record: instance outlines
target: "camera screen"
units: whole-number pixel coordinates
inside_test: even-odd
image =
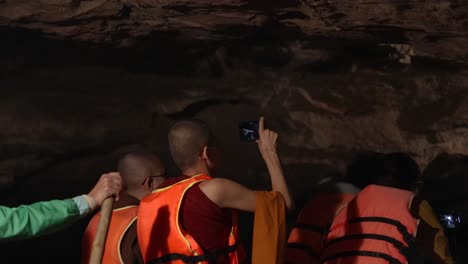
[[[447,229],[451,229],[455,228],[461,223],[461,219],[458,216],[450,214],[445,214],[440,216],[441,224]]]
[[[240,136],[241,140],[248,141],[255,141],[259,139],[259,135],[258,132],[259,126],[258,121],[249,121],[247,122],[241,122],[239,126],[240,132]]]

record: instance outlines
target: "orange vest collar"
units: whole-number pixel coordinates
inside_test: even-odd
[[[196,184],[202,181],[210,180],[211,176],[200,174],[191,177],[164,188],[155,191],[141,201],[138,213],[139,220],[137,226],[138,240],[145,264],[157,260],[166,263],[178,263],[183,260],[200,263],[208,263],[207,258],[208,257],[193,237],[181,228],[179,221],[179,214],[182,201],[187,191]],[[237,225],[237,214],[233,213],[233,226],[229,240],[229,246],[221,251],[229,255],[232,264],[238,264],[237,255],[238,238]],[[156,226],[160,228],[153,228]]]

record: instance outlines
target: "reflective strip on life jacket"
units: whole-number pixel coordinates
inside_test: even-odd
[[[130,206],[114,209],[112,215],[111,220],[109,225],[109,229],[104,252],[102,262],[104,264],[124,264],[121,254],[121,242],[127,231],[137,219],[138,206],[134,205],[135,206]],[[97,213],[91,220],[83,236],[82,245],[82,263],[88,263],[93,243],[96,233],[100,217],[100,213]]]
[[[381,186],[371,185],[366,188],[352,201],[341,211],[336,216],[331,227],[327,240],[326,247],[322,256],[322,262],[327,263],[369,263],[372,257],[372,263],[389,263],[393,264],[406,263],[409,249],[413,245],[417,227],[417,221],[411,214],[409,209],[413,196],[412,192]],[[379,259],[384,262],[379,262]]]
[[[239,245],[238,245],[237,214],[233,211],[232,216],[233,218],[232,223],[233,225],[229,239],[229,245],[225,248],[209,252],[204,252],[200,246],[191,235],[181,228],[179,221],[179,215],[182,202],[186,192],[196,184],[212,178],[206,175],[197,175],[164,188],[155,191],[141,201],[138,214],[139,218],[137,226],[138,239],[143,258],[145,263],[206,263],[210,260],[215,260],[217,256],[228,255],[232,264],[237,264],[238,260],[237,256]]]

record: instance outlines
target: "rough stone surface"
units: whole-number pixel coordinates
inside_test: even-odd
[[[236,128],[237,121],[254,118],[261,113],[266,115],[272,127],[281,133],[281,148],[284,164],[293,168],[299,165],[320,164],[343,170],[351,155],[359,150],[394,151],[407,151],[424,167],[440,152],[467,153],[468,136],[467,21],[468,4],[463,1],[279,1],[272,2],[251,1],[100,1],[0,1],[0,31],[4,40],[0,45],[2,100],[0,116],[4,141],[1,147],[0,177],[4,188],[30,178],[51,166],[98,152],[105,156],[129,144],[152,144],[161,150],[166,149],[165,130],[177,118],[205,115],[215,129],[226,135],[224,140],[233,157],[243,150],[238,143]],[[246,184],[267,186],[267,181],[239,177]],[[307,189],[295,181],[295,172],[290,181],[303,192]],[[258,156],[251,156],[256,166],[262,166]]]
[[[236,123],[265,114],[269,126],[280,133],[280,151],[290,185],[296,198],[305,197],[320,176],[343,171],[351,156],[361,150],[409,152],[423,168],[441,152],[468,154],[468,1],[425,1],[362,0],[348,1],[245,1],[229,0],[213,1],[59,0],[53,1],[0,1],[0,139],[0,171],[1,203],[12,205],[46,199],[66,197],[88,191],[100,173],[114,169],[116,156],[135,145],[144,145],[160,153],[172,172],[176,173],[167,154],[166,131],[178,118],[195,117],[204,119],[212,126],[225,153],[225,167],[219,172],[250,187],[268,188],[269,182],[255,145],[239,142]],[[58,255],[78,254],[66,245],[56,243]],[[65,237],[66,233],[55,236],[55,242]],[[82,231],[76,226],[74,230],[76,236]],[[36,240],[28,246],[38,246]]]

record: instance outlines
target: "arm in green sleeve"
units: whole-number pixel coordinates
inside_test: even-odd
[[[89,210],[84,196],[79,196],[72,199],[59,200],[55,200],[35,203],[30,205],[24,205],[14,208],[0,206],[0,241],[25,239],[53,232],[66,227],[80,218],[81,216],[86,214]]]

